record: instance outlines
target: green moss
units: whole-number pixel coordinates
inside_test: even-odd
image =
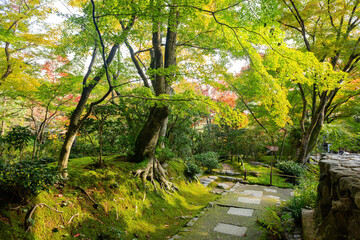
[[[26,213],[15,216],[15,212],[7,211],[8,217],[12,221],[10,225],[0,219],[0,227],[7,230],[0,232],[0,239],[60,239],[72,239],[75,235],[82,239],[146,239],[147,234],[152,239],[163,239],[176,233],[188,220],[182,216],[191,216],[196,214],[211,201],[215,200],[216,196],[209,193],[208,189],[197,183],[186,183],[182,174],[186,165],[179,161],[169,161],[168,172],[170,177],[180,190],[172,194],[156,193],[150,185],[145,197],[145,188],[140,179],[132,176],[131,171],[144,167],[146,163],[139,164],[127,162],[115,157],[105,157],[106,168],[96,169],[90,165],[94,162],[91,158],[72,159],[69,164],[69,173],[70,179],[66,186],[60,189],[52,188],[47,192],[43,192],[35,199],[33,204],[40,203],[45,203],[50,207],[63,212],[58,213],[45,207],[38,207],[33,215],[34,223],[31,234],[25,234],[23,225]],[[80,189],[84,189],[99,205],[97,206]],[[73,216],[72,222],[68,223]]]

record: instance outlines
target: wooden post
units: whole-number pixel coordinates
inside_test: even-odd
[[[271,156],[272,156],[271,159],[271,165],[270,180],[270,186],[272,186],[272,179],[273,165],[273,151],[270,152],[272,153]]]

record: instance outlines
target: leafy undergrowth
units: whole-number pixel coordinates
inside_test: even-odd
[[[244,162],[244,166],[247,172],[247,176],[246,180],[250,183],[252,184],[269,185],[270,183],[270,173],[271,169],[260,165],[252,165],[248,163]],[[274,167],[273,168],[273,174],[272,185],[275,186],[283,188],[292,188],[293,184],[289,183],[286,178],[276,175],[274,174],[282,174],[281,171]],[[243,167],[241,163],[233,162],[229,162],[234,168],[242,174],[244,174]],[[249,173],[252,172],[257,172],[261,175],[259,177],[255,176],[256,175]]]
[[[172,235],[197,213],[211,201],[215,200],[216,196],[212,194],[199,183],[187,184],[182,174],[185,164],[174,161],[169,162],[168,170],[172,181],[181,189],[173,194],[157,193],[150,186],[145,196],[144,186],[140,179],[132,177],[131,171],[144,167],[144,163],[140,164],[131,163],[114,158],[105,158],[106,167],[101,169],[93,169],[89,166],[92,162],[92,158],[79,158],[70,161],[69,171],[70,181],[62,188],[53,187],[47,192],[43,192],[37,196],[29,206],[24,206],[14,210],[8,210],[0,209],[0,239],[121,239],[165,239]],[[63,213],[59,213],[45,206],[37,207],[28,223],[32,226],[30,231],[25,233],[24,222],[30,211],[30,205],[33,206],[38,203],[43,203]],[[88,192],[89,196],[84,191]]]

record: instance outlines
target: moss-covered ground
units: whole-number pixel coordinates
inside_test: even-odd
[[[105,161],[106,167],[99,169],[91,167],[92,158],[71,159],[69,165],[69,181],[63,186],[51,187],[48,192],[41,192],[29,205],[10,210],[8,205],[0,209],[0,239],[93,239],[166,239],[174,234],[193,216],[200,212],[210,201],[214,201],[217,196],[210,193],[208,188],[204,188],[199,182],[188,183],[182,175],[185,165],[179,161],[169,161],[168,171],[170,178],[178,187],[179,191],[171,194],[160,191],[156,192],[151,185],[145,187],[139,178],[132,177],[131,171],[144,167],[146,163],[139,164],[127,162],[121,158],[107,157]],[[63,213],[58,213],[46,207],[37,207],[29,223],[33,226],[25,233],[24,222],[31,207],[39,203],[44,203],[50,207]]]

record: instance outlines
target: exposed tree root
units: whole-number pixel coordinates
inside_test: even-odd
[[[93,206],[96,210],[99,206],[102,206],[92,198],[86,190],[81,187],[77,186],[76,188],[81,190],[82,192],[86,194],[89,199],[94,203]]]
[[[35,211],[38,208],[36,207],[42,206],[40,207],[44,206],[58,213],[60,213],[60,215],[63,221],[62,215],[63,211],[59,211],[56,209],[52,208],[46,204],[44,203],[39,203],[34,206],[25,220],[25,224],[26,232],[30,231],[31,228],[30,219],[32,219],[32,216]]]
[[[74,215],[73,215],[67,223],[68,226],[72,221],[74,217],[79,216],[79,213],[78,213]]]
[[[157,191],[158,185],[156,184],[159,184],[161,188],[167,192],[171,192],[179,190],[174,183],[171,182],[167,180],[167,175],[166,171],[161,165],[157,158],[156,158],[154,154],[150,154],[152,155],[149,155],[149,162],[147,166],[145,168],[135,171],[135,176],[140,177],[141,177],[145,185],[147,180],[151,182],[151,183],[155,188],[156,192]]]

